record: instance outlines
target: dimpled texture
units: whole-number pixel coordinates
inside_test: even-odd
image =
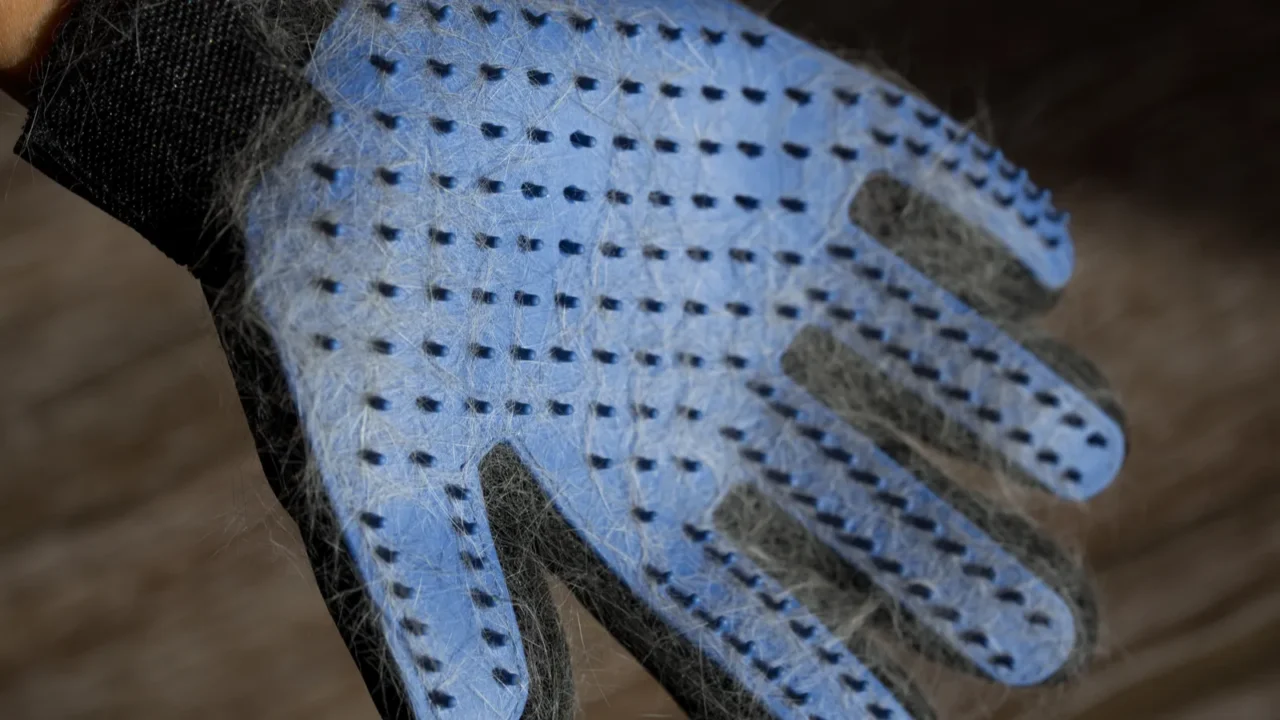
[[[1081,501],[1105,487],[1119,469],[1125,439],[1114,421],[1006,334],[852,225],[848,207],[863,180],[883,172],[929,195],[995,236],[1046,289],[1062,288],[1073,266],[1066,219],[1020,171],[931,106],[726,2],[617,2],[594,4],[350,3],[323,36],[307,74],[334,110],[265,175],[249,206],[249,256],[255,298],[283,359],[317,469],[364,575],[413,707],[420,717],[518,717],[526,704],[528,670],[486,519],[477,465],[496,443],[511,443],[557,508],[623,585],[780,718],[906,718],[909,712],[820,621],[714,531],[710,514],[729,487],[753,483],[983,672],[1009,685],[1035,684],[1058,672],[1076,646],[1076,623],[1065,601],[996,542],[783,372],[781,357],[803,328],[821,328],[1052,492]]]

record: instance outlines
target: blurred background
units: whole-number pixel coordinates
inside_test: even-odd
[[[837,7],[820,0],[769,0],[763,11],[831,47],[890,68],[1000,144],[1073,213],[1079,261],[1076,280],[1044,325],[1094,359],[1114,383],[1128,410],[1133,451],[1118,484],[1085,508],[1059,508],[1043,519],[1081,554],[1099,583],[1104,629],[1098,660],[1087,676],[1064,687],[1000,691],[936,668],[924,672],[942,718],[1280,719],[1280,283],[1280,253],[1274,209],[1280,192],[1280,10],[1265,2],[1108,3],[929,0],[870,1]],[[0,105],[0,356],[0,717],[21,720],[196,718],[374,719],[374,710],[318,595],[293,528],[267,488],[197,284],[139,237],[9,155],[25,112],[6,100]],[[647,675],[566,598],[584,719],[682,718]]]

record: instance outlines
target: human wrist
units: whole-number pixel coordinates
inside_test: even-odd
[[[33,72],[50,45],[56,29],[75,0],[0,0],[0,89],[21,101],[25,100],[33,83]]]

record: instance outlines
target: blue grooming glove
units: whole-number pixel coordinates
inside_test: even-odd
[[[436,3],[350,1],[321,38],[306,73],[332,111],[265,173],[248,201],[247,248],[253,301],[282,361],[300,414],[315,477],[368,592],[377,642],[385,644],[387,685],[411,718],[569,718],[566,662],[540,575],[554,571],[697,718],[927,718],[928,709],[871,642],[837,633],[845,612],[871,601],[918,653],[1010,686],[1036,685],[1070,673],[1087,656],[1096,623],[1086,589],[1067,561],[1024,522],[993,508],[1002,495],[959,490],[923,456],[982,465],[1009,482],[1083,502],[1113,481],[1126,451],[1120,419],[1088,365],[1051,343],[1031,339],[1019,322],[1050,304],[1074,265],[1065,214],[1000,154],[919,98],[793,37],[725,0]],[[795,579],[828,568],[850,604],[818,602]]]

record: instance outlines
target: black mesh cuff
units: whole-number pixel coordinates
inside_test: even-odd
[[[142,3],[131,0],[81,0],[61,30],[40,70],[40,85],[16,152],[40,171],[141,233],[176,262],[189,267],[200,265],[202,279],[213,282],[226,277],[228,260],[211,251],[221,229],[215,224],[219,183],[228,163],[255,141],[262,119],[314,94],[289,63],[269,52],[235,0],[166,0]],[[311,22],[321,28],[327,21],[320,12]],[[266,2],[253,5],[260,12]]]
[[[255,326],[239,322],[238,295],[222,291],[239,276],[243,255],[241,236],[219,211],[220,185],[236,160],[250,148],[268,162],[270,149],[261,149],[263,120],[299,106],[323,112],[323,103],[301,77],[298,67],[283,59],[306,60],[305,46],[270,53],[241,7],[252,6],[267,22],[289,22],[297,38],[315,38],[331,18],[316,9],[330,4],[317,0],[82,0],[59,34],[41,69],[41,82],[16,152],[40,171],[141,233],[174,261],[188,267],[203,284],[269,484],[298,526],[321,593],[381,716],[392,720],[411,717],[362,583],[347,549],[333,541],[340,536],[332,510],[322,503],[309,502],[305,479],[306,449],[300,438],[299,421],[270,338]],[[287,145],[295,139],[280,133],[272,147]]]

